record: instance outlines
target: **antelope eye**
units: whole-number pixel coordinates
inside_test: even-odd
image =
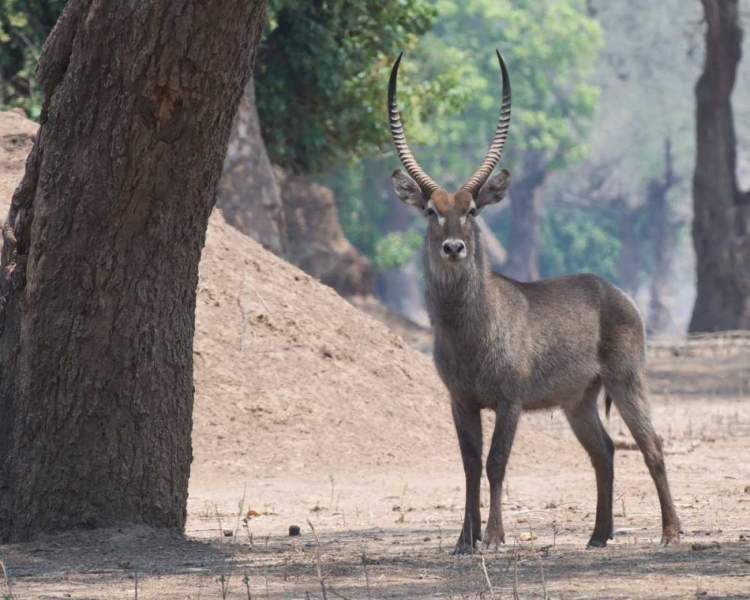
[[[435,210],[433,208],[429,207],[425,209],[424,214],[426,216],[431,216],[436,214]]]
[[[478,214],[478,209],[475,207],[473,207],[469,209],[468,214],[469,216],[474,217]]]

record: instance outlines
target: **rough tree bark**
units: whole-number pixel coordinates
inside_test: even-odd
[[[153,0],[147,3],[119,0],[70,0],[45,46],[37,69],[45,97],[39,133],[5,223],[0,293],[0,539],[24,540],[40,532],[132,522],[179,529],[184,527],[190,466],[193,393],[192,347],[198,264],[234,114],[249,74],[266,13],[264,0]]]
[[[697,112],[697,157],[693,185],[694,214],[693,235],[697,266],[697,296],[689,329],[693,332],[701,332],[750,328],[750,202],[750,195],[739,190],[736,175],[736,143],[731,98],[741,54],[743,32],[739,23],[738,0],[702,0],[706,23],[706,56],[704,70],[696,84]]]
[[[521,179],[512,183],[510,195],[512,213],[510,241],[508,251],[509,256],[503,272],[508,276],[521,281],[533,281],[539,279],[539,270],[538,261],[543,203],[540,191],[546,175],[544,167],[544,158],[541,152],[530,152],[525,155],[523,170],[524,175]]]
[[[257,241],[267,249],[279,256],[286,257],[288,250],[288,243],[284,210],[274,172],[263,141],[255,101],[255,81],[251,80],[247,85],[235,119],[224,164],[224,170],[217,192],[217,206],[222,212],[227,222]]]

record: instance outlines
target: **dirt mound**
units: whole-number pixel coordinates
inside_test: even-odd
[[[448,396],[429,358],[407,346],[403,339],[379,322],[354,307],[334,291],[278,257],[225,222],[219,210],[211,216],[201,265],[197,300],[195,345],[194,476],[203,482],[240,476],[247,478],[284,472],[336,473],[379,465],[410,467],[421,462],[435,468],[449,463],[460,469],[460,458],[451,419]],[[20,180],[36,127],[16,111],[0,114],[2,192],[0,196],[0,210],[7,210],[14,187]],[[535,432],[527,432],[519,442],[525,449],[534,446]],[[429,345],[429,332],[420,331],[411,344]],[[410,334],[412,328],[393,325]]]
[[[258,244],[226,224],[217,212],[211,219],[200,269],[195,346],[195,453],[197,470],[221,465],[237,473],[340,468],[379,464],[407,464],[416,458],[457,453],[447,396],[428,357],[408,348],[401,338],[342,299],[336,292],[263,249]]]
[[[456,453],[446,393],[428,358],[408,348],[402,339],[381,324],[360,312],[332,290],[276,256],[225,222],[219,210],[211,216],[200,272],[195,335],[195,376],[196,396],[194,418],[195,472],[250,473],[316,467],[340,469],[342,464],[405,463],[416,454]],[[16,110],[0,114],[0,211],[6,216],[13,191],[24,173],[25,159],[32,146],[37,126]]]
[[[373,296],[354,296],[346,299],[361,311],[387,326],[390,330],[402,337],[410,347],[426,354],[431,354],[433,347],[433,334],[431,328],[423,326],[403,316]]]

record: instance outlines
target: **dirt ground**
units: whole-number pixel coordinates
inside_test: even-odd
[[[595,515],[594,470],[559,413],[525,414],[512,453],[505,492],[504,515],[508,545],[497,554],[454,557],[450,554],[462,521],[463,475],[446,393],[428,357],[413,348],[429,349],[429,333],[409,330],[368,301],[359,306],[397,330],[403,338],[294,267],[272,255],[226,224],[218,213],[211,217],[197,295],[195,350],[194,457],[185,537],[138,527],[56,535],[25,544],[0,547],[8,582],[0,569],[0,593],[15,599],[196,598],[513,598],[750,598],[750,349],[731,346],[674,354],[661,348],[650,361],[654,419],[665,444],[670,481],[685,533],[680,546],[661,548],[657,495],[641,458],[615,412],[607,426],[617,441],[615,488],[617,536],[605,550],[585,550]],[[34,129],[17,114],[0,113],[0,209],[7,210],[8,195],[21,175]],[[289,526],[300,526],[301,536],[289,537]]]
[[[588,550],[584,547],[593,526],[595,495],[593,469],[559,413],[525,414],[511,459],[504,508],[509,544],[499,553],[454,558],[450,553],[462,519],[463,485],[458,448],[446,456],[390,467],[357,469],[356,457],[341,455],[337,461],[313,462],[303,468],[268,469],[266,474],[198,465],[191,483],[186,539],[139,528],[63,535],[2,549],[15,598],[133,598],[137,584],[138,598],[222,598],[222,576],[230,598],[249,598],[244,576],[252,598],[323,598],[317,564],[329,598],[514,598],[568,598],[750,598],[750,355],[662,358],[651,361],[654,421],[665,442],[671,484],[685,532],[680,545],[659,547],[660,528],[657,496],[638,451],[617,449],[615,486],[617,535],[605,550]],[[617,414],[607,426],[623,449],[630,441]],[[302,535],[288,537],[289,525],[299,525]],[[243,520],[249,510],[261,515]]]

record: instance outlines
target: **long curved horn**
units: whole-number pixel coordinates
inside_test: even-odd
[[[511,105],[511,90],[509,78],[506,66],[498,50],[496,50],[502,73],[503,92],[500,116],[494,137],[489,151],[480,167],[462,188],[468,191],[475,197],[499,161],[507,138],[510,123]]]
[[[388,86],[388,108],[390,127],[393,141],[402,164],[410,176],[416,181],[426,198],[429,199],[433,192],[439,187],[424,171],[418,164],[410,150],[404,135],[404,129],[400,117],[397,101],[397,77],[399,65],[404,52],[401,52],[393,65]]]

